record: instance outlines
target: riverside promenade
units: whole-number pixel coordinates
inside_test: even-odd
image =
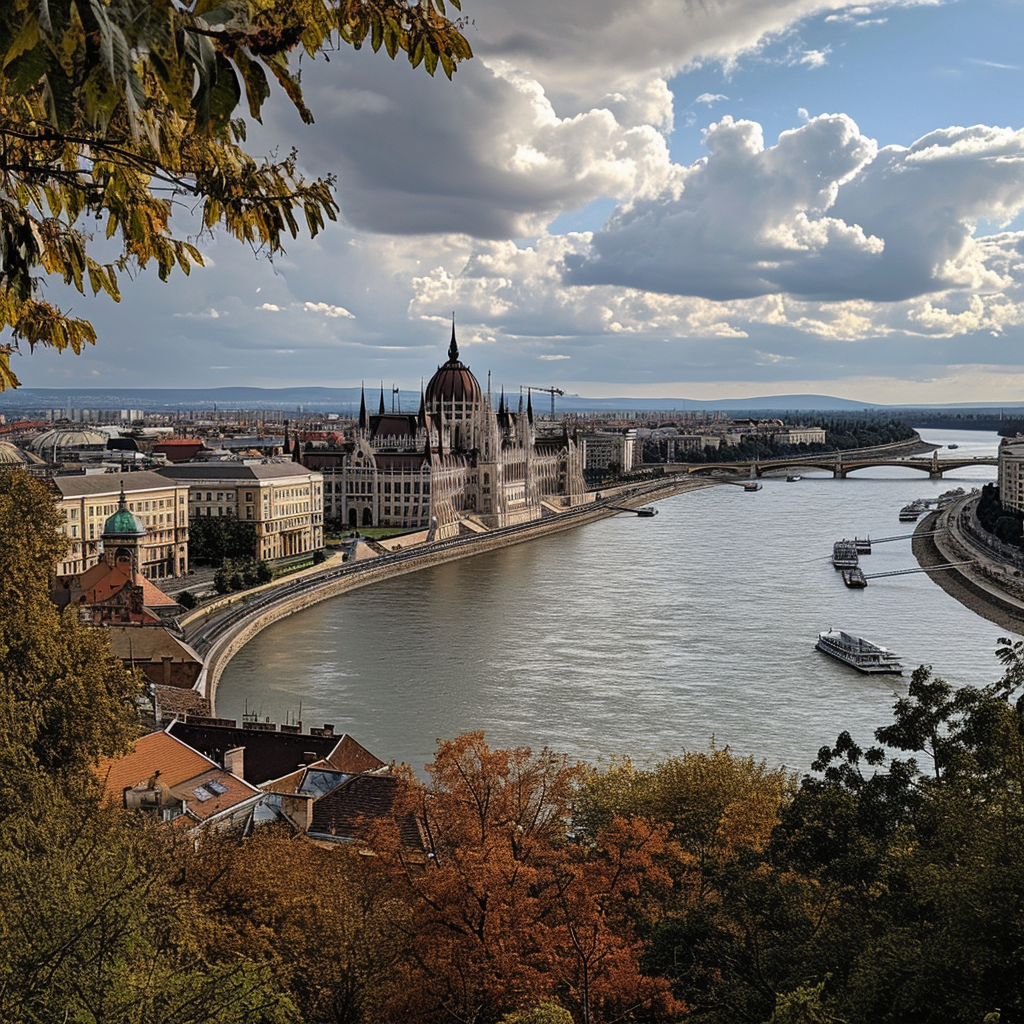
[[[178,622],[188,643],[204,658],[204,668],[194,689],[209,702],[210,714],[215,716],[216,689],[221,674],[234,655],[250,640],[270,624],[320,602],[371,584],[457,559],[466,558],[582,526],[670,496],[717,485],[722,480],[673,476],[603,490],[581,505],[520,525],[396,550],[370,558],[344,562],[338,554],[322,564],[263,587],[227,597],[182,616]]]
[[[977,614],[1014,633],[1024,636],[1024,566],[1014,563],[1012,552],[997,549],[996,542],[986,542],[985,535],[978,524],[975,513],[977,493],[963,497],[943,509],[929,514],[918,523],[913,536],[912,551],[921,568],[942,569],[928,576],[953,598]]]

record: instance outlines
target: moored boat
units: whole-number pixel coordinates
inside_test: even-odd
[[[832,558],[832,562],[835,569],[840,570],[853,568],[857,566],[859,561],[855,542],[846,539],[834,542]]]
[[[901,674],[903,667],[896,654],[886,648],[840,630],[832,629],[818,634],[817,649],[847,664],[861,672],[872,673]]]
[[[743,484],[744,491],[757,491],[761,489],[762,485],[759,481],[748,481]]]
[[[919,501],[915,501],[902,507],[899,513],[899,521],[904,522],[916,522],[927,508]]]
[[[867,588],[867,578],[860,567],[855,567],[850,569],[844,569],[842,572],[842,577],[846,586],[852,588]]]

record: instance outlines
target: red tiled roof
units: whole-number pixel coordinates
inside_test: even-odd
[[[385,766],[385,762],[382,761],[346,733],[341,738],[335,747],[325,759],[331,767],[340,771],[353,774],[374,771]]]
[[[204,756],[164,731],[149,734],[137,740],[133,751],[121,757],[101,759],[95,770],[103,785],[106,798],[117,805],[123,802],[124,791],[155,778],[166,785],[173,796],[187,801],[189,813],[202,820],[258,794],[259,790],[232,775]],[[225,792],[219,794],[203,789],[209,799],[202,800],[193,791],[212,779],[224,786]]]

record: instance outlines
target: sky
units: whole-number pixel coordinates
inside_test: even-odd
[[[454,314],[462,359],[495,388],[557,387],[579,396],[716,399],[809,393],[887,404],[1020,401],[1024,389],[1024,0],[634,0],[464,0],[465,32],[476,54],[448,81],[363,49],[304,64],[302,86],[317,123],[307,127],[279,96],[249,133],[253,153],[297,151],[309,176],[336,175],[341,218],[315,239],[298,238],[273,260],[219,234],[198,239],[208,266],[161,283],[154,268],[122,284],[122,302],[87,299],[50,282],[46,296],[93,320],[100,341],[80,356],[41,350],[14,359],[14,370],[28,387],[398,386],[415,390],[444,361]],[[192,229],[184,207],[173,216],[180,233]]]

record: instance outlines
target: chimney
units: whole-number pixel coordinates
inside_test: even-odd
[[[318,753],[314,751],[304,751],[304,756],[306,766],[313,764],[321,759]]]
[[[172,665],[172,658],[169,654],[162,656],[162,679],[163,685],[168,686],[172,685],[171,679]]]
[[[224,752],[224,768],[239,779],[244,779],[244,746],[229,749]]]

